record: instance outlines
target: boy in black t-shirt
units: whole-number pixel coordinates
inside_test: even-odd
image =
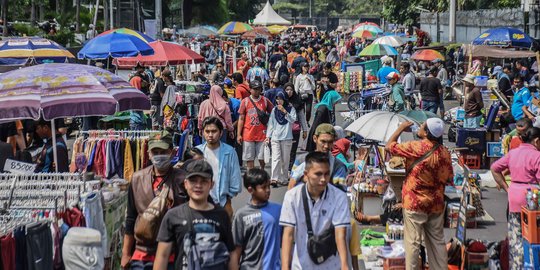
[[[234,248],[229,217],[223,208],[208,202],[209,193],[213,186],[213,173],[211,165],[202,159],[190,163],[187,167],[187,175],[184,181],[185,187],[189,196],[189,202],[169,210],[165,215],[160,228],[157,239],[159,243],[153,269],[166,270],[168,266],[170,253],[175,252],[175,269],[193,269],[193,260],[189,260],[188,255],[184,250],[185,235],[189,233],[194,244],[201,254],[202,249],[212,247],[207,250],[213,250],[215,254],[204,258],[205,264],[212,264],[214,269],[228,269],[229,254]],[[187,250],[191,255],[194,249],[187,246]]]

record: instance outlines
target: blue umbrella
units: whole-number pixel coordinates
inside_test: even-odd
[[[532,48],[533,40],[526,34],[518,29],[507,27],[501,27],[488,30],[484,32],[472,41],[472,45],[484,45],[506,47]]]
[[[128,57],[140,55],[150,55],[154,54],[154,51],[150,45],[136,36],[117,33],[108,34],[96,37],[91,40],[81,49],[77,55],[79,59],[105,59],[109,57],[117,58],[118,57]]]

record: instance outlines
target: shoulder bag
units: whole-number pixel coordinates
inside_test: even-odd
[[[413,162],[408,168],[407,166],[406,174],[408,175],[414,167],[424,160],[430,156],[437,150],[440,145],[441,144],[437,143],[431,149],[418,159]]]
[[[266,126],[268,124],[270,116],[270,114],[265,111],[260,110],[257,106],[256,104],[250,96],[249,99],[255,108],[256,109],[259,120],[262,124]],[[264,97],[262,96],[260,97],[264,99]],[[266,105],[266,101],[265,99],[265,103]]]
[[[307,246],[308,253],[311,259],[315,264],[319,265],[323,263],[330,257],[336,254],[337,250],[337,247],[335,239],[335,232],[333,224],[319,235],[314,235],[312,227],[310,214],[307,195],[307,186],[304,187],[302,187],[302,197],[305,217],[306,221],[308,237]]]
[[[168,186],[162,189],[159,195],[152,200],[145,211],[137,217],[134,229],[134,236],[137,242],[137,249],[144,251],[150,251],[155,248],[157,236],[160,228],[161,222],[166,212],[168,203],[168,195],[171,188]]]

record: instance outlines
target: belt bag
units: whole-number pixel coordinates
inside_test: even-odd
[[[330,257],[336,254],[337,248],[335,238],[335,232],[333,224],[327,229],[318,235],[314,235],[312,228],[309,208],[307,198],[307,187],[302,187],[302,193],[304,210],[308,233],[308,237],[307,246],[308,253],[311,259],[315,264],[319,265],[323,263]]]

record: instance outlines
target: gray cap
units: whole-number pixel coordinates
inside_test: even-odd
[[[211,179],[213,179],[213,171],[211,165],[207,162],[203,160],[197,160],[190,163],[189,164],[186,169],[187,174],[186,179],[188,179],[196,176],[200,176],[204,178]]]

